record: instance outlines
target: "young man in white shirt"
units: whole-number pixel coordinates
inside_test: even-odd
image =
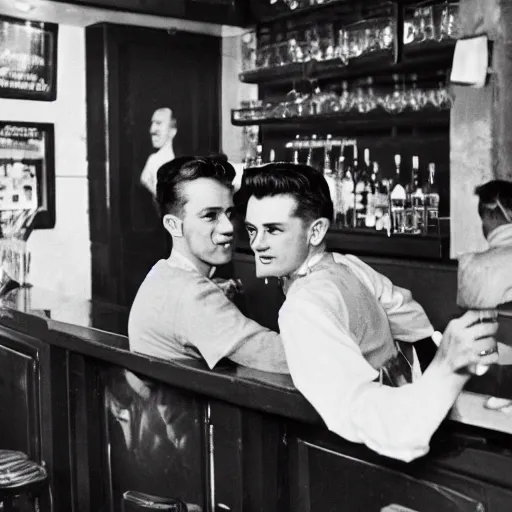
[[[503,180],[493,180],[476,188],[475,193],[479,198],[478,212],[482,221],[482,227],[483,233],[490,247],[484,252],[463,254],[459,259],[458,276],[458,304],[465,308],[494,308],[500,304],[512,301],[512,182]]]
[[[245,171],[240,196],[247,198],[246,227],[255,256],[257,277],[283,277],[286,300],[279,313],[279,325],[292,378],[296,386],[319,412],[330,430],[351,441],[362,443],[381,454],[406,461],[412,460],[428,452],[430,439],[470,377],[466,367],[477,362],[487,365],[496,361],[494,333],[496,322],[478,323],[479,315],[471,311],[448,325],[433,361],[422,375],[413,376],[414,383],[407,384],[411,377],[393,339],[399,335],[406,341],[413,341],[414,327],[420,326],[420,337],[432,331],[419,305],[405,310],[400,317],[400,304],[390,308],[380,298],[389,292],[390,282],[354,257],[334,257],[325,249],[325,237],[334,213],[328,186],[322,174],[308,166],[280,162]],[[381,385],[384,378],[392,386]]]
[[[289,373],[281,340],[278,334],[245,317],[226,296],[225,291],[212,280],[216,267],[231,262],[233,247],[233,192],[231,184],[235,176],[235,170],[225,159],[217,158],[179,157],[164,165],[158,170],[157,198],[162,216],[163,227],[171,234],[173,246],[168,259],[158,261],[149,272],[139,289],[131,308],[128,325],[130,347],[133,351],[165,359],[204,359],[211,369],[223,358],[228,358],[240,365],[268,372]]]
[[[478,210],[482,223],[482,231],[489,245],[488,249],[481,252],[464,254],[459,257],[458,264],[458,285],[457,302],[460,307],[467,309],[479,309],[494,308],[501,304],[512,301],[512,182],[503,180],[493,180],[475,188],[475,194],[479,197]],[[512,407],[512,400],[492,398],[486,404],[486,408],[511,411]],[[500,361],[512,362],[512,347],[499,343]]]

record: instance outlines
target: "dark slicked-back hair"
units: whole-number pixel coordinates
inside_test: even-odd
[[[183,193],[182,188],[183,183],[190,182],[202,178],[207,178],[215,180],[229,188],[232,188],[232,182],[235,176],[235,169],[228,161],[226,156],[221,154],[204,157],[190,156],[178,157],[163,165],[159,169],[157,173],[156,202],[160,213],[162,217],[167,214],[180,215],[187,200]]]
[[[295,216],[307,222],[323,217],[332,221],[334,213],[333,204],[328,185],[322,173],[311,166],[284,162],[276,162],[245,170],[240,191],[237,196],[241,209],[244,210],[250,197],[254,196],[259,199],[270,196],[283,195],[290,195],[295,198],[297,204],[295,212]]]
[[[485,213],[497,216],[501,216],[503,215],[499,208],[497,208],[498,200],[501,205],[508,213],[512,214],[512,182],[504,180],[493,180],[475,188],[475,193],[479,198],[479,203],[478,210],[481,217]]]

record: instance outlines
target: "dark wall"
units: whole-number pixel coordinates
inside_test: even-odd
[[[170,107],[176,117],[178,130],[174,143],[175,156],[219,151],[220,129],[221,39],[206,35],[106,24],[86,27],[86,66],[90,220],[92,263],[92,295],[116,304],[130,305],[141,282],[155,261],[168,254],[170,243],[163,230],[150,193],[139,184],[140,175],[149,155],[153,152],[149,132],[151,117],[156,108]]]

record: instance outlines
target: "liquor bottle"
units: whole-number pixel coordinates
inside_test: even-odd
[[[269,162],[271,162],[271,163],[275,161],[275,153],[274,149],[271,149],[269,155]]]
[[[296,134],[295,141],[293,156],[293,162],[294,164],[298,164],[299,162],[299,158],[300,140],[300,136]]]
[[[249,168],[252,167],[253,163],[253,160],[250,152],[247,152],[245,157],[242,162],[243,164],[244,170]]]
[[[262,145],[257,145],[256,150],[256,159],[255,164],[256,166],[260,166],[263,165],[262,152]]]
[[[316,143],[317,136],[314,134],[309,142],[309,147],[307,155],[306,164],[307,165],[311,166],[313,162],[313,149]]]
[[[328,134],[327,136],[324,148],[324,157],[323,170],[324,176],[329,188],[330,196],[333,202],[333,205],[337,204],[337,199],[336,195],[337,193],[335,175],[332,169],[331,162],[332,136]]]
[[[408,182],[405,186],[405,191],[404,220],[404,232],[409,233],[413,233],[414,229],[414,217],[413,198],[413,194],[415,191],[415,178],[417,174],[418,164],[418,158],[415,156],[413,156],[412,161],[412,168],[410,178]]]
[[[367,147],[364,151],[364,165],[361,174],[361,179],[364,188],[363,192],[364,220],[364,226],[369,228],[374,227],[376,222],[374,202],[375,196],[375,185],[372,179],[373,173],[370,158],[370,151]]]
[[[412,195],[411,193],[412,215],[412,228],[411,230],[413,234],[418,234],[423,231],[423,227],[425,223],[424,214],[424,194],[420,185],[419,174],[419,160],[418,156],[413,156],[413,163],[411,181]]]
[[[406,192],[404,187],[400,184],[401,168],[401,155],[396,154],[394,158],[395,160],[395,179],[390,184],[389,188],[393,187],[390,193],[391,228],[394,233],[401,233],[405,232],[405,219],[404,213],[406,197]]]
[[[440,198],[435,180],[435,175],[436,171],[435,167],[435,163],[429,163],[428,169],[429,173],[426,187],[425,202],[426,231],[429,232],[436,231],[438,227],[439,203]]]

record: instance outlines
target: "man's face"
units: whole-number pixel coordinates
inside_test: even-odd
[[[251,247],[255,254],[256,268],[256,277],[281,277],[290,275],[297,270],[307,259],[309,252],[309,227],[299,218],[294,215],[296,208],[296,200],[290,195],[283,194],[275,196],[258,199],[253,196],[249,199],[246,216],[246,228],[249,235]]]
[[[233,248],[233,225],[231,221],[234,210],[232,192],[229,188],[215,180],[206,178],[202,178],[182,184],[182,192],[187,201],[184,207],[181,217],[183,221],[183,234],[189,258],[194,260],[202,266],[206,265],[213,266],[225,264],[231,261]]]
[[[160,149],[169,141],[173,140],[176,129],[171,127],[171,114],[169,110],[158,110],[154,112],[151,122],[150,131],[152,144],[155,149]]]

